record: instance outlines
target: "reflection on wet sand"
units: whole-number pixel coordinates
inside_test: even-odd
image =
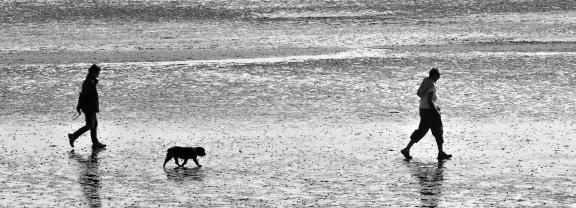
[[[89,158],[84,158],[80,155],[74,152],[74,150],[70,151],[70,158],[75,159],[79,164],[82,169],[79,178],[79,182],[81,186],[82,191],[87,200],[90,207],[101,207],[102,205],[99,190],[100,192],[100,175],[98,172],[98,155],[103,149],[93,149],[91,154]]]
[[[202,172],[200,167],[191,168],[179,167],[175,167],[177,168],[169,169],[164,169],[165,172],[168,179],[168,180],[175,181],[202,181],[204,177],[204,175]]]
[[[441,196],[442,184],[444,180],[444,162],[442,161],[426,163],[411,161],[408,164],[408,165],[413,176],[418,179],[418,181],[420,188],[420,193],[421,207],[438,207],[438,201]]]

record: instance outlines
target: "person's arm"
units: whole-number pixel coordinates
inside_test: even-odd
[[[439,109],[435,104],[433,101],[433,97],[435,96],[435,90],[433,90],[429,92],[428,101],[428,103],[432,110],[438,115],[440,115]]]
[[[82,89],[79,96],[78,103],[76,107],[77,112],[80,114],[81,114],[81,110],[84,106],[85,107],[87,100],[89,96],[92,92],[94,87],[92,81],[90,80],[85,80],[82,85]]]
[[[78,114],[81,114],[81,109],[80,104],[81,96],[79,96],[78,105],[77,103],[76,110]]]
[[[85,97],[84,84],[83,82],[82,87],[82,88],[78,98],[77,107],[76,105],[76,110],[78,114],[81,114],[81,109],[84,104]]]

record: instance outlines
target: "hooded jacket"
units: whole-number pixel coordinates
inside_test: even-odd
[[[84,113],[95,113],[99,112],[99,103],[98,94],[97,90],[96,85],[98,82],[98,80],[94,78],[89,78],[89,77],[84,80],[84,81],[82,85],[82,90],[79,97],[78,104],[78,108],[82,109]]]

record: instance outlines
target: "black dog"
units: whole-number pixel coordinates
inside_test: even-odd
[[[167,151],[167,155],[165,161],[163,165],[165,168],[165,164],[171,159],[174,158],[176,164],[180,167],[182,167],[187,163],[188,159],[192,159],[196,164],[199,167],[201,167],[197,160],[197,156],[201,156],[202,157],[206,155],[205,150],[203,147],[183,147],[176,146],[169,148]],[[178,158],[184,159],[184,161],[181,166],[178,161]]]

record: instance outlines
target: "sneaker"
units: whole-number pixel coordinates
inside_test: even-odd
[[[442,152],[438,154],[437,159],[439,160],[450,159],[452,156],[453,155],[447,154],[444,152]]]
[[[75,138],[73,138],[73,134],[68,134],[69,142],[70,146],[73,148],[74,148],[74,144]]]
[[[95,149],[102,149],[106,147],[106,145],[101,143],[96,143],[92,145],[92,148]]]
[[[412,156],[410,156],[409,151],[405,149],[402,149],[401,152],[404,157],[408,160],[412,159]]]

